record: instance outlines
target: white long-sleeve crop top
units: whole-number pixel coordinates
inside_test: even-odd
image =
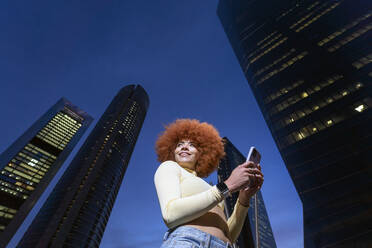
[[[210,185],[202,179],[196,176],[196,172],[182,168],[179,164],[173,161],[165,161],[160,165],[155,174],[154,179],[163,219],[168,228],[173,228],[188,222],[202,216],[217,205],[223,209],[224,207],[223,196],[217,188],[216,186],[212,186]],[[249,208],[244,206],[237,201],[235,205],[234,210],[227,222],[230,236],[232,242],[235,242],[239,234],[244,223],[245,218]]]

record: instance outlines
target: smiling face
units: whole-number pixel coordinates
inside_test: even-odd
[[[177,145],[174,152],[176,162],[183,167],[193,170],[195,170],[195,166],[197,161],[199,157],[199,152],[192,141],[188,140],[181,140]]]

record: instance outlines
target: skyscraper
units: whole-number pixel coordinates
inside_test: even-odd
[[[23,248],[60,247],[99,247],[108,220],[128,164],[147,111],[149,103],[148,95],[141,86],[129,85],[120,90],[112,101],[56,186],[23,237],[18,246]]]
[[[372,55],[371,34],[372,2],[362,0],[325,0],[321,1],[299,0],[259,0],[219,0],[218,15],[279,150],[303,204],[304,228],[304,242],[306,248],[321,247],[372,247],[372,200],[371,196],[372,153],[371,76]]]
[[[5,247],[19,227],[61,166],[90,124],[92,120],[90,116],[63,98],[53,106],[39,119],[20,137],[6,150],[0,156],[0,247]]]
[[[261,192],[259,190],[256,194],[256,198],[252,196],[250,203],[250,207],[248,211],[248,215],[243,226],[241,233],[237,241],[238,248],[276,248],[276,245],[268,216],[266,210]],[[232,144],[230,140],[225,137],[224,139],[225,143],[225,150],[226,156],[222,159],[218,168],[218,181],[221,182],[227,180],[233,170],[239,165],[246,161],[246,157],[242,155],[236,147]],[[232,213],[239,194],[238,191],[225,200],[225,213],[229,217]]]

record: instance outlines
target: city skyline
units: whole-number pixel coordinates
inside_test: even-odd
[[[62,165],[89,126],[93,119],[87,113],[75,106],[65,98],[62,98],[53,105],[0,155],[0,247],[5,247],[29,213]]]
[[[136,1],[117,1],[105,2],[93,0],[89,4],[81,2],[49,2],[40,0],[31,1],[3,1],[0,18],[6,36],[2,36],[0,49],[3,54],[0,58],[3,87],[0,93],[0,112],[8,118],[0,124],[1,133],[0,148],[1,152],[28,127],[23,124],[28,120],[32,121],[52,103],[63,95],[96,118],[76,148],[80,147],[117,91],[125,85],[133,83],[143,85],[151,99],[151,105],[139,137],[123,182],[103,237],[100,247],[107,248],[160,246],[166,227],[163,223],[153,181],[153,176],[159,164],[154,151],[155,140],[165,125],[179,118],[194,118],[211,123],[217,128],[222,136],[227,136],[242,153],[246,154],[252,144],[262,152],[262,163],[265,180],[262,192],[278,248],[297,248],[302,246],[302,210],[300,200],[242,72],[216,14],[217,1],[160,2]],[[14,248],[32,220],[31,215],[8,247]],[[78,150],[74,149],[54,180],[54,185]],[[52,189],[52,183],[41,198],[45,200]],[[205,180],[217,183],[216,173]],[[43,202],[34,205],[40,208]]]
[[[113,99],[86,140],[54,189],[17,246],[35,248],[51,247],[80,246],[99,247],[104,232],[128,165],[149,106],[149,99],[145,90],[139,85],[127,85],[121,89]]]

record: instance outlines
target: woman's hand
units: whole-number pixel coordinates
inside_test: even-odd
[[[255,182],[251,185],[245,188],[240,190],[239,195],[239,202],[244,206],[249,206],[250,198],[259,190],[260,190],[263,183],[264,179],[263,175],[261,171],[261,167],[258,163],[257,168],[260,173],[255,174]]]
[[[230,192],[233,193],[240,190],[244,189],[251,185],[252,186],[256,185],[259,181],[258,182],[258,177],[263,179],[263,176],[261,172],[259,167],[254,163],[250,161],[248,161],[236,167],[232,172],[230,176],[225,182]]]

